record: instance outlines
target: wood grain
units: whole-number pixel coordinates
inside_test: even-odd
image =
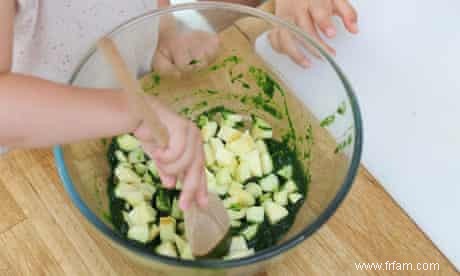
[[[5,184],[6,192],[0,193],[0,200],[13,200],[25,217],[21,221],[0,234],[0,275],[26,275],[35,270],[35,275],[151,275],[148,271],[133,264],[99,236],[72,205],[63,189],[53,164],[54,160],[50,150],[14,151],[0,159],[0,182]],[[424,273],[423,275],[458,275],[454,268],[408,217],[365,169],[361,168],[358,176],[350,193],[335,215],[315,234],[295,249],[290,251],[282,263],[270,266],[265,275],[398,275],[397,271],[389,273],[372,271],[358,272],[355,267],[355,262],[379,262],[394,261],[411,263],[424,262],[436,262],[440,264],[440,271]],[[417,271],[405,271],[404,275],[422,275]]]
[[[0,158],[0,209],[3,215],[0,221],[0,275],[154,275],[149,271],[135,265],[122,255],[96,233],[95,229],[89,225],[70,201],[60,181],[54,166],[54,159],[49,149],[12,152]],[[283,262],[270,266],[263,275],[276,276],[309,275],[458,275],[457,271],[432,243],[418,228],[365,169],[361,168],[349,195],[335,214],[317,233],[288,253]],[[411,263],[415,266],[417,262],[430,263],[439,263],[441,271],[357,271],[355,266],[356,262],[387,262]],[[235,25],[250,40],[254,38],[255,28],[265,28],[253,21],[249,22],[240,21]]]

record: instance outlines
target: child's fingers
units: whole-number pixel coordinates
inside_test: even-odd
[[[161,181],[163,185],[164,186],[169,189],[171,189],[175,187],[177,182],[177,177],[170,175],[166,174],[158,163],[157,164],[157,168],[159,175]]]
[[[188,72],[192,70],[193,68],[194,67],[190,66],[190,62],[192,58],[188,49],[189,45],[185,44],[181,45],[175,45],[176,49],[172,50],[173,60],[174,64],[178,67],[180,71],[184,72]]]
[[[305,68],[309,67],[310,66],[310,62],[306,56],[302,52],[299,48],[296,41],[288,30],[284,29],[280,29],[279,32],[280,45],[281,51],[288,55],[294,62]]]
[[[159,50],[158,50],[154,57],[153,64],[152,66],[154,70],[155,71],[162,75],[167,75],[180,76],[180,72],[172,62],[170,57],[169,59],[164,53],[163,53]]]
[[[348,31],[355,34],[359,32],[359,29],[357,23],[357,17],[358,19],[357,13],[353,6],[346,0],[333,0],[334,2],[334,13],[335,13],[341,17],[343,22],[345,26]]]
[[[335,55],[335,50],[328,45],[320,36],[313,22],[312,16],[311,18],[309,14],[306,15],[306,16],[298,18],[297,23],[302,29],[310,35],[320,44],[331,54]],[[320,58],[321,56],[318,51],[318,50],[308,44],[304,45],[312,54],[313,54],[317,57]]]
[[[205,50],[201,47],[197,45],[195,45],[190,49],[190,53],[191,59],[189,63],[189,65],[194,69],[192,70],[197,70],[207,66],[207,62],[206,57]]]
[[[184,184],[182,190],[180,197],[179,202],[181,209],[186,210],[189,208],[195,198],[196,191],[200,184],[201,176],[201,172],[204,167],[203,157],[199,157],[199,159],[191,165],[187,171],[186,171],[183,183]]]
[[[155,158],[155,154],[153,154],[157,151],[158,147],[152,142],[143,142],[142,140],[142,147],[145,152],[146,152],[149,157],[153,159]]]
[[[201,175],[201,179],[200,184],[196,193],[196,200],[201,208],[206,208],[208,203],[208,195],[207,180],[206,175],[204,170],[202,170]]]
[[[176,129],[174,131],[175,134],[170,136],[169,146],[165,149],[157,149],[154,153],[154,157],[162,163],[167,164],[172,162],[178,159],[183,153],[185,149],[186,145],[186,139],[183,138],[187,136],[188,128],[191,123],[186,123],[181,126],[176,126]]]
[[[312,18],[314,22],[321,30],[327,37],[331,38],[336,35],[336,29],[332,21],[332,17],[333,13],[332,6],[330,0],[313,0],[311,4],[310,11]]]
[[[277,28],[272,30],[271,30],[269,34],[268,33],[268,37],[272,46],[272,47],[276,52],[281,53],[281,49],[279,35],[279,29]]]
[[[201,147],[201,137],[200,133],[197,128],[190,127],[186,137],[186,145],[182,154],[176,161],[167,164],[163,164],[162,168],[164,172],[168,174],[175,175],[186,170],[190,165],[196,157],[196,152],[199,147]]]
[[[218,36],[214,34],[211,34],[206,41],[205,45],[202,45],[206,58],[208,62],[211,62],[216,58],[220,44],[220,40]]]

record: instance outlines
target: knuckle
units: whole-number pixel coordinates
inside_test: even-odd
[[[315,21],[322,23],[323,23],[327,22],[330,16],[330,14],[326,9],[322,8],[314,8],[316,9],[312,9],[311,13]]]

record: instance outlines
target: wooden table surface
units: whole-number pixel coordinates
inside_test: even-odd
[[[51,150],[29,150],[12,152],[0,158],[0,212],[3,216],[0,221],[0,275],[152,275],[152,273],[133,264],[98,236],[71,202],[62,185],[55,168],[53,156]],[[383,189],[381,185],[363,168],[361,168],[350,193],[333,217],[313,236],[291,251],[282,263],[267,268],[266,275],[421,275],[458,275],[457,271],[432,243],[417,227]],[[417,263],[439,263],[440,271],[357,271],[355,264],[365,262],[374,263],[387,262],[412,263],[414,270]],[[250,39],[255,26],[249,26],[244,34]],[[239,26],[241,31],[245,32],[245,28]]]
[[[55,168],[54,159],[50,150],[13,151],[0,159],[0,211],[3,216],[0,221],[0,275],[149,275],[148,271],[134,265],[126,258],[118,253],[104,240],[98,236],[71,202],[62,185]],[[358,262],[378,262],[395,261],[403,263],[439,263],[440,271],[425,272],[425,275],[457,275],[456,271],[448,261],[396,204],[380,185],[365,169],[361,168],[351,191],[344,202],[333,217],[315,234],[289,253],[282,264],[275,265],[267,269],[267,275],[387,275],[389,271],[357,271],[354,265]],[[405,271],[402,275],[421,275],[418,271]]]

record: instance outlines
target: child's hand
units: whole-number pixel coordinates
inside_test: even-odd
[[[174,75],[179,76],[181,72],[187,72],[200,69],[206,67],[216,56],[219,45],[219,40],[217,35],[202,31],[198,31],[182,33],[178,33],[175,29],[175,27],[166,27],[162,26],[160,31],[159,44],[154,56],[153,65],[153,70],[161,74]],[[161,24],[164,24],[163,19]]]
[[[153,141],[153,137],[149,128],[142,123],[134,132],[135,136],[142,142],[144,150],[156,161],[157,166],[162,183],[168,188],[174,188],[178,180],[182,181],[183,185],[179,203],[181,208],[185,210],[189,207],[192,202],[196,202],[204,208],[207,204],[207,184],[204,167],[205,162],[202,140],[200,132],[193,122],[185,119],[176,113],[170,110],[152,99],[152,106],[167,129],[169,133],[169,145],[163,149],[157,147]]]
[[[354,34],[358,33],[357,18],[357,13],[351,4],[346,0],[276,0],[276,15],[295,24],[315,39],[330,53],[334,55],[336,51],[325,43],[318,33],[318,28],[327,37],[331,38],[335,36],[337,31],[332,21],[332,16],[336,15],[341,17],[343,23],[348,31]],[[309,67],[311,62],[297,46],[297,40],[292,33],[285,29],[275,29],[268,35],[274,49],[281,53],[287,54],[296,63],[304,67]],[[317,52],[307,45],[304,46],[317,56]]]

